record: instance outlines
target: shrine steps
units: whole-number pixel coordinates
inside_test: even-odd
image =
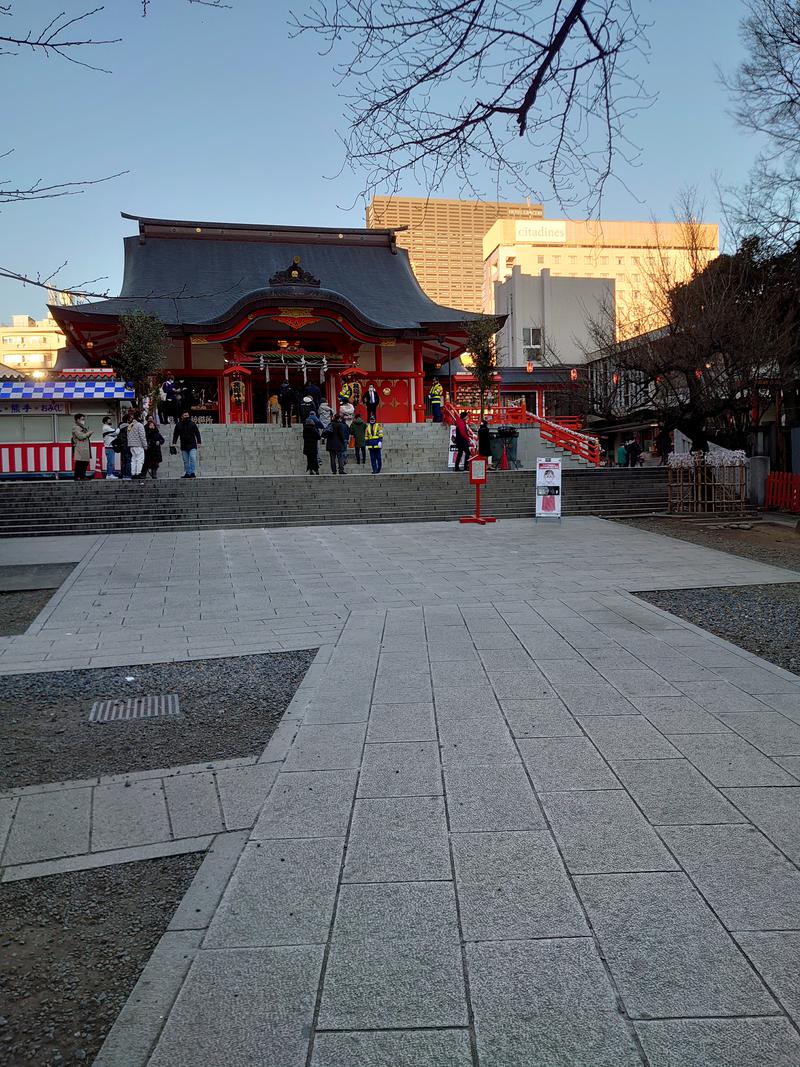
[[[366,477],[302,476],[247,478],[201,478],[193,480],[54,482],[0,482],[3,536],[171,531],[454,520],[474,510],[474,491],[463,474],[443,472],[423,474],[384,474]],[[565,516],[633,517],[665,511],[667,496],[666,470],[647,467],[640,470],[563,470],[563,512]],[[500,519],[533,517],[535,501],[532,471],[511,471],[493,473],[482,495],[482,510]]]

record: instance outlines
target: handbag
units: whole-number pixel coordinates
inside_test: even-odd
[[[170,444],[169,451],[170,455],[177,455],[178,450],[176,445],[172,444],[171,446]]]

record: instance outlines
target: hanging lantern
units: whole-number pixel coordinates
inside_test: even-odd
[[[617,386],[619,383],[619,375],[616,371],[612,376],[612,381],[614,386]]]
[[[571,381],[575,382],[578,378],[578,372],[576,368],[572,368],[570,371],[570,377]]]
[[[534,363],[532,360],[528,360],[526,364],[526,369],[529,374],[533,373],[534,369]]]

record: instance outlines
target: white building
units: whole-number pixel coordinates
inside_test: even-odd
[[[523,274],[520,266],[514,266],[506,279],[494,283],[494,313],[508,316],[506,323],[497,336],[497,362],[500,367],[526,367],[530,362],[535,367],[586,363],[586,353],[597,347],[590,330],[590,320],[605,322],[610,310],[613,317],[615,302],[615,281],[611,278],[585,278],[552,276],[549,269],[543,269],[537,274]]]

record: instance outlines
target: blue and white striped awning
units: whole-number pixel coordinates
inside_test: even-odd
[[[130,385],[122,381],[105,379],[101,380],[23,381],[0,382],[0,401],[39,400],[133,400],[134,392]]]

